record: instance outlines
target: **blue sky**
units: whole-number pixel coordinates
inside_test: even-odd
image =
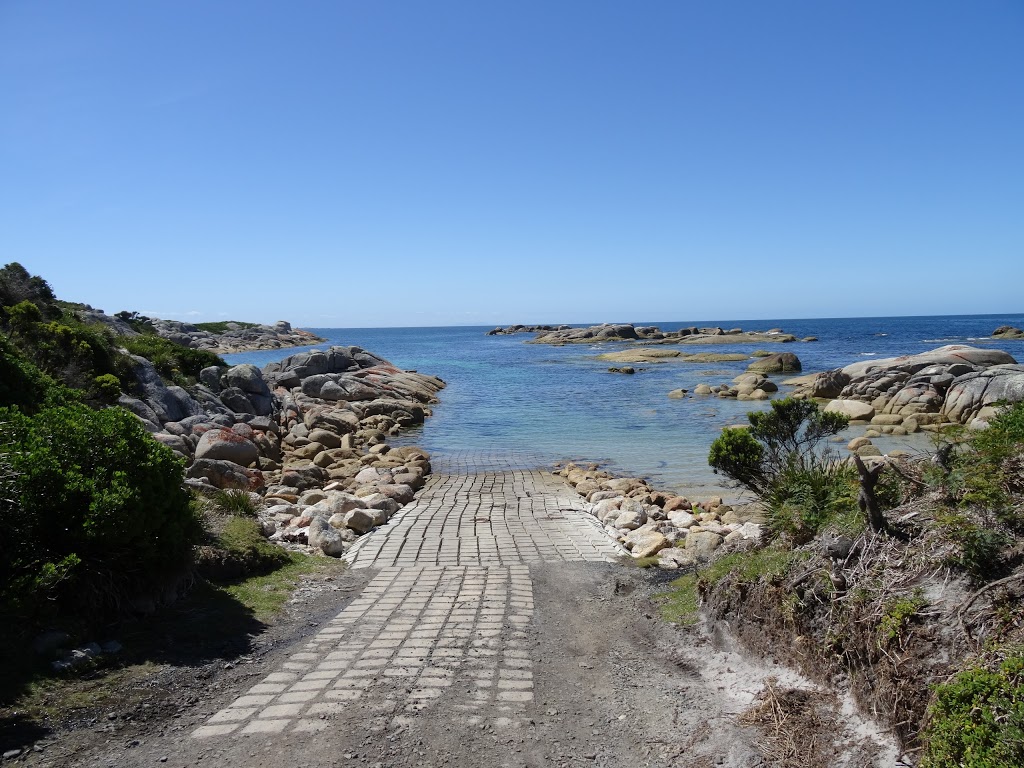
[[[0,256],[47,278],[62,298],[181,319],[290,320],[300,325],[330,327],[975,313],[1024,311],[1024,2],[653,1],[507,2],[309,2],[0,0]]]

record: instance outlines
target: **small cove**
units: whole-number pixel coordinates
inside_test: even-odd
[[[747,411],[769,407],[764,403],[704,397],[669,398],[666,393],[679,387],[692,391],[698,383],[723,384],[744,371],[750,361],[705,363],[668,362],[635,364],[636,375],[609,374],[609,363],[596,358],[601,353],[630,347],[623,343],[553,346],[524,343],[533,335],[485,336],[488,327],[399,328],[310,329],[328,340],[313,347],[225,355],[227,362],[263,365],[303,349],[324,348],[333,344],[361,346],[401,367],[439,376],[448,383],[425,426],[403,435],[402,442],[416,442],[438,457],[464,452],[517,454],[527,465],[573,459],[599,462],[615,472],[649,477],[657,486],[696,496],[718,489],[728,490],[707,465],[708,446],[723,427],[744,422]],[[800,358],[805,373],[843,366],[870,357],[882,358],[922,352],[946,344],[970,344],[1004,350],[1024,361],[1024,341],[988,339],[996,326],[1024,324],[1024,314],[1006,315],[686,322],[636,322],[669,330],[692,325],[759,330],[777,327],[798,337],[816,336],[820,341],[803,343],[680,346],[684,352],[753,352],[758,349],[793,352]],[[927,437],[917,436],[908,444],[921,450],[929,446]],[[876,441],[884,451],[900,445],[894,440]],[[852,427],[851,436],[864,430]]]

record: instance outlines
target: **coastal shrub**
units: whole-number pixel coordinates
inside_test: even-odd
[[[987,520],[970,510],[957,511],[946,511],[936,516],[936,521],[943,538],[949,543],[949,553],[945,560],[945,565],[963,570],[977,582],[984,582],[1003,575],[1006,567],[1003,549],[1012,540],[1007,532],[994,525],[991,518]]]
[[[825,440],[843,430],[849,421],[843,414],[822,412],[814,401],[786,398],[771,401],[770,411],[755,411],[747,414],[750,425],[747,429],[726,429],[712,444],[709,456],[710,465],[759,495],[766,493],[783,473],[792,469],[805,470],[826,466],[834,461],[834,455],[824,444]]]
[[[123,346],[132,354],[147,358],[153,363],[159,373],[166,379],[181,384],[187,384],[196,379],[203,368],[214,366],[226,366],[225,362],[217,355],[209,351],[189,348],[155,335],[145,335],[121,339]]]
[[[777,534],[790,534],[798,539],[809,538],[838,513],[855,505],[856,493],[852,472],[840,463],[825,441],[845,428],[848,420],[844,415],[822,412],[814,401],[786,398],[772,401],[770,410],[748,413],[749,428],[727,428],[711,445],[708,462],[717,472],[721,472],[756,494],[766,503],[771,531]]]
[[[135,311],[119,311],[114,316],[126,324],[138,333],[145,335],[157,335],[157,331],[150,318]]]
[[[66,310],[56,319],[46,320],[36,305],[26,300],[4,309],[9,340],[18,353],[38,368],[71,388],[77,389],[103,402],[105,394],[98,389],[97,377],[121,372],[118,353],[109,330],[99,325],[83,323],[71,310]]]
[[[957,474],[962,493],[962,503],[991,509],[1001,523],[1015,527],[1022,525],[1020,514],[1011,503],[1011,496],[1024,492],[1024,401],[1003,407],[996,417],[991,420],[989,428],[972,433],[953,461],[953,473]]]
[[[78,398],[78,393],[60,384],[29,361],[4,337],[0,335],[0,407],[16,407],[26,413],[34,413],[46,404],[57,404],[75,402]]]
[[[40,319],[54,319],[61,314],[55,296],[49,284],[41,277],[31,275],[19,262],[11,262],[0,269],[0,316],[6,321],[8,309],[27,301],[34,305],[40,313]]]
[[[791,467],[783,470],[763,496],[769,528],[773,533],[789,535],[796,543],[806,542],[827,525],[833,524],[846,533],[858,533],[863,529],[864,521],[857,508],[857,476],[851,467],[837,463],[805,468]]]
[[[921,768],[944,768],[948,766],[971,766],[979,768],[1007,768],[1024,765],[1024,653],[1017,648],[1000,661],[986,665],[980,664],[962,671],[947,682],[936,687],[923,734],[925,748],[920,764]]]
[[[45,408],[32,417],[13,409],[0,409],[0,453],[4,460],[4,491],[2,502],[5,535],[0,538],[0,605],[5,613],[37,620],[64,614],[95,619],[130,597],[155,590],[181,571],[202,531],[182,484],[182,465],[171,451],[151,438],[130,413],[116,408],[94,411],[82,405],[65,407]]]
[[[194,326],[200,330],[215,334],[222,334],[229,330],[229,324],[237,326],[240,328],[248,328],[259,327],[256,323],[237,321],[213,321],[215,322],[198,323]]]
[[[117,401],[121,393],[121,383],[117,377],[112,374],[101,374],[94,379],[96,391],[103,401],[109,403],[113,403]]]
[[[259,505],[248,491],[240,489],[225,489],[216,491],[212,496],[211,500],[218,511],[228,514],[253,518],[257,516]]]

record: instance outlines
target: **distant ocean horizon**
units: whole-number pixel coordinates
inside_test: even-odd
[[[658,486],[697,497],[716,492],[728,493],[729,487],[707,466],[707,451],[722,427],[745,422],[745,412],[769,407],[766,403],[704,397],[668,398],[668,392],[681,387],[692,392],[698,383],[718,384],[728,382],[744,371],[750,362],[699,364],[679,362],[633,365],[639,372],[631,376],[608,373],[609,363],[595,358],[603,352],[630,347],[628,343],[555,346],[524,343],[534,335],[486,336],[493,325],[390,328],[308,328],[328,341],[308,347],[225,355],[227,362],[264,365],[300,351],[338,345],[359,345],[400,367],[440,376],[448,384],[427,423],[399,439],[421,445],[439,459],[465,452],[511,454],[522,457],[524,464],[548,464],[569,459],[597,462],[618,473],[648,477]],[[776,327],[799,338],[815,335],[817,342],[702,345],[680,347],[689,352],[753,352],[759,349],[794,352],[801,361],[804,374],[840,367],[862,360],[918,353],[948,344],[967,344],[1003,350],[1024,362],[1024,341],[991,339],[992,330],[1003,325],[1024,326],[1024,313],[1006,314],[846,318],[633,322],[669,330],[693,326],[765,330]],[[778,397],[790,389],[782,385]],[[789,376],[772,377],[778,383]]]

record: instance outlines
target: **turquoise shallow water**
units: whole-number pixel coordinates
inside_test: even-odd
[[[660,486],[694,494],[722,484],[705,463],[709,445],[723,426],[745,421],[745,412],[768,405],[711,398],[669,399],[666,393],[680,387],[691,390],[700,382],[723,383],[744,371],[749,362],[705,364],[671,363],[637,365],[646,369],[632,376],[607,373],[608,363],[594,358],[599,353],[628,347],[623,344],[554,346],[524,344],[532,335],[487,337],[485,327],[447,327],[443,328],[312,329],[329,341],[312,349],[337,344],[362,346],[401,367],[438,375],[448,383],[431,420],[407,437],[439,456],[462,451],[527,453],[546,463],[569,458],[602,462],[615,471],[650,477]],[[751,352],[759,348],[797,353],[806,373],[841,366],[863,359],[917,353],[949,343],[969,343],[1005,350],[1024,361],[1024,341],[993,341],[987,337],[1000,325],[1024,326],[1024,314],[1009,315],[742,321],[734,320],[636,323],[670,329],[693,325],[765,330],[776,326],[799,337],[818,336],[819,342],[763,345],[706,345],[685,347],[686,352]],[[229,362],[263,365],[298,350],[279,350],[225,356]]]

